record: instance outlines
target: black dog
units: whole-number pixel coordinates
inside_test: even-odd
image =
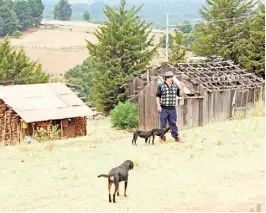
[[[100,177],[104,177],[108,178],[108,184],[109,198],[109,202],[112,202],[111,197],[110,190],[113,183],[114,183],[115,187],[115,190],[113,196],[113,201],[115,204],[115,195],[117,191],[117,196],[119,196],[119,182],[124,181],[124,196],[128,196],[126,195],[126,191],[128,182],[128,171],[134,168],[134,163],[130,160],[128,160],[126,161],[118,167],[111,169],[108,175],[104,174],[99,175],[98,178]]]
[[[165,127],[167,128],[159,129],[154,129],[152,130],[153,134],[153,143],[154,145],[154,140],[155,136],[159,136],[161,139],[161,140],[165,141],[165,135],[170,129],[170,127]]]
[[[150,142],[150,138],[153,134],[153,133],[152,129],[151,131],[142,131],[136,130],[138,131],[134,132],[133,136],[132,145],[134,145],[134,143],[137,147],[136,141],[138,137],[145,138],[145,142],[147,145],[148,138],[149,140],[149,144]]]

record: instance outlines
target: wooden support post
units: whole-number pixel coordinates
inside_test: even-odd
[[[199,100],[199,126],[203,126],[203,101],[205,100],[201,99],[197,99]]]
[[[35,134],[34,124],[32,123],[31,123],[33,132],[32,133],[33,138]]]
[[[63,137],[63,128],[62,119],[60,120],[61,134],[60,139],[64,138]]]
[[[254,206],[250,206],[249,212],[254,212]]]
[[[4,125],[2,131],[2,141],[5,141],[6,127],[6,113],[5,111],[4,120]]]
[[[240,106],[241,108],[243,105],[243,101],[244,91],[242,89],[241,93]]]
[[[12,141],[12,129],[11,120],[12,122],[11,111],[9,114],[10,119],[9,117],[9,126],[10,130],[9,131],[10,141]]]
[[[256,212],[261,212],[261,205],[262,204],[258,203],[256,205]]]

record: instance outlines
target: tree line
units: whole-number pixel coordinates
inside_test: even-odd
[[[98,29],[95,34],[99,42],[97,45],[87,41],[89,56],[82,65],[76,67],[67,72],[66,77],[70,82],[77,83],[81,92],[87,96],[99,110],[108,114],[118,103],[126,100],[126,93],[121,90],[122,85],[135,76],[143,72],[148,65],[160,46],[165,48],[165,36],[162,37],[159,45],[154,46],[149,23],[139,19],[138,12],[142,9],[134,7],[126,9],[126,0],[120,0],[120,6],[116,9],[106,5],[104,12],[108,20],[105,24]],[[265,71],[265,5],[259,1],[251,0],[229,0],[225,1],[215,0],[207,0],[206,3],[199,12],[202,18],[201,22],[195,24],[186,22],[175,29],[173,34],[169,35],[170,50],[169,61],[172,63],[185,62],[187,50],[191,50],[195,56],[203,56],[208,58],[219,57],[232,60],[248,71],[263,75]]]
[[[43,17],[43,12],[45,8],[42,0],[19,0],[15,1],[9,0],[0,0],[0,36],[4,36],[8,34],[11,35],[13,34],[19,36],[17,35],[21,35],[17,32],[23,31],[29,28],[39,27],[40,24]],[[54,19],[59,20],[70,20],[72,12],[71,5],[65,0],[60,0],[56,5],[54,9]],[[90,19],[90,15],[86,10],[84,13],[84,20],[89,21]]]
[[[69,21],[71,18],[73,10],[72,9],[71,5],[65,0],[60,0],[55,6],[53,13],[54,15],[54,19],[59,20],[65,21]],[[88,11],[85,11],[83,14],[83,19],[86,21],[90,21],[90,15]]]
[[[87,41],[87,46],[89,53],[88,57],[82,64],[75,67],[67,72],[65,78],[70,82],[78,85],[79,91],[90,100],[97,109],[107,114],[120,102],[124,102],[127,98],[127,92],[123,86],[134,77],[144,72],[154,56],[156,54],[160,44],[154,44],[154,39],[151,35],[151,23],[141,20],[138,14],[142,7],[136,7],[128,8],[126,4],[126,0],[121,0],[118,9],[105,5],[104,12],[108,20],[94,33],[98,41],[96,44]],[[232,60],[248,71],[263,74],[265,69],[265,5],[260,2],[251,0],[229,0],[225,1],[215,0],[208,0],[205,5],[200,11],[203,21],[197,24],[187,23],[176,27],[173,34],[169,36],[170,40],[170,63],[185,62],[185,52],[189,47],[195,55],[209,57],[217,56]],[[0,80],[7,82],[11,81],[24,83],[45,82],[50,78],[43,72],[41,67],[38,62],[33,62],[28,58],[23,50],[15,51],[11,48],[10,42],[7,37],[0,45]],[[7,0],[0,0],[1,4],[1,8],[9,8],[9,10],[0,10],[0,17],[8,17],[12,13],[15,17],[15,12],[19,7]],[[25,76],[27,77],[34,76],[35,80],[21,80]],[[4,25],[8,30],[11,25]],[[22,17],[23,13],[18,16],[16,17]],[[36,1],[31,1],[26,2],[38,2]],[[17,2],[25,2],[22,0]],[[165,42],[163,38],[161,42]]]
[[[0,36],[2,36],[8,34],[13,34],[16,30],[22,31],[28,28],[37,27],[40,25],[42,18],[44,7],[42,0],[19,0],[15,1],[9,0],[0,0]]]

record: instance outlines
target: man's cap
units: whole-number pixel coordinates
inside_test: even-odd
[[[166,77],[170,77],[174,76],[173,72],[172,71],[168,71],[163,75]]]

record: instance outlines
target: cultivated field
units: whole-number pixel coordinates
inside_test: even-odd
[[[265,150],[264,137],[264,117],[258,117],[244,120],[233,120],[184,131],[181,133],[186,143],[180,144],[174,143],[168,134],[168,144],[160,144],[157,140],[155,145],[145,146],[143,140],[139,139],[137,147],[131,145],[131,134],[111,129],[109,119],[89,122],[89,136],[82,138],[35,145],[12,147],[0,147],[0,211],[249,211],[249,206],[258,202],[262,204],[263,211],[265,198],[264,189],[265,168],[264,163]],[[135,161],[135,169],[130,172],[128,191],[128,197],[117,197],[117,204],[110,204],[108,200],[107,179],[97,177],[100,173],[107,173],[113,167],[128,159]],[[121,185],[119,194],[123,194],[123,183]]]
[[[25,35],[19,39],[12,38],[12,45],[17,46],[21,46],[25,47],[28,56],[35,60],[39,60],[45,70],[50,73],[59,75],[64,73],[75,66],[82,63],[82,61],[88,57],[88,52],[86,46],[86,40],[96,43],[97,40],[93,33],[100,25],[82,22],[73,22],[47,21],[46,23],[54,24],[58,24],[65,25],[57,29],[37,29],[30,33],[25,33]],[[164,50],[160,49],[158,54],[151,63],[153,65],[157,65],[164,60]],[[152,36],[153,34],[155,36],[154,43],[157,44],[160,38],[164,32],[159,30],[153,30]]]

